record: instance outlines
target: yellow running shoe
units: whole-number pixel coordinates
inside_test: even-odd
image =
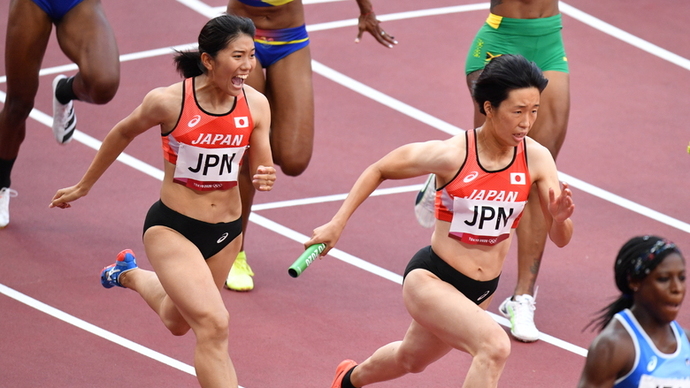
[[[254,276],[253,272],[246,260],[246,255],[244,251],[241,251],[237,256],[230,270],[225,284],[228,289],[236,291],[251,291],[254,287],[252,276]]]

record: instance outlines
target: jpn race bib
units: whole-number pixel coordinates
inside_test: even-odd
[[[241,161],[247,147],[215,148],[208,148],[198,147],[187,144],[179,144],[178,156],[174,176],[174,181],[198,190],[213,190],[230,188],[237,184],[237,179]]]
[[[465,198],[455,197],[453,201],[453,215],[449,235],[466,243],[486,245],[494,245],[509,237],[512,226],[523,210],[525,202],[490,201],[482,200],[474,200]]]

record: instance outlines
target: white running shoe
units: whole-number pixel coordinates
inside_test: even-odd
[[[539,332],[534,323],[534,312],[536,308],[536,298],[528,294],[523,295],[518,295],[513,297],[509,297],[500,304],[499,310],[504,316],[510,320],[511,328],[511,334],[517,339],[524,342],[533,342],[539,339]]]
[[[10,197],[14,197],[18,196],[17,191],[9,188],[2,188],[0,191],[0,228],[6,227],[9,223],[10,218],[9,217],[9,205]]]
[[[422,189],[418,193],[415,202],[415,215],[420,225],[426,228],[430,228],[434,226],[435,222],[435,217],[434,212],[436,191],[435,188],[435,174],[430,174]]]
[[[56,139],[59,144],[66,144],[71,140],[75,130],[77,121],[74,111],[74,105],[72,100],[66,104],[60,103],[56,97],[56,92],[57,86],[60,80],[67,79],[66,75],[59,75],[54,78],[52,85],[53,91],[53,120],[52,129]]]

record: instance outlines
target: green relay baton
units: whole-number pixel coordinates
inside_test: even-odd
[[[321,243],[309,246],[288,269],[289,275],[294,278],[298,277],[302,272],[318,258],[320,253],[323,252],[327,244]]]

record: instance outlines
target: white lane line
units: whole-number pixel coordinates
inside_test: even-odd
[[[194,367],[179,361],[113,333],[66,313],[15,290],[0,283],[0,293],[5,295],[15,300],[40,311],[97,336],[134,351],[138,353],[189,374],[196,375]]]
[[[381,103],[451,135],[458,133],[462,130],[375,90],[314,61],[319,74],[361,93],[369,93]],[[565,14],[647,52],[684,68],[690,70],[690,61],[682,57],[639,38],[561,2],[561,11]],[[690,225],[601,189],[563,173],[560,173],[561,179],[567,181],[574,187],[628,209],[689,233]],[[387,21],[460,12],[488,9],[487,3],[440,8],[383,15],[379,15],[380,20]],[[399,275],[380,271],[388,271],[341,251],[334,249],[330,255],[397,283],[401,282]],[[338,200],[342,200],[346,194],[269,204],[257,205],[253,209],[257,210]],[[163,175],[162,171],[126,154],[122,154],[119,160],[129,166],[155,178],[161,180]],[[18,299],[8,294],[16,295],[20,294],[0,284],[0,292],[22,302],[61,319],[55,315],[66,314],[26,296]],[[222,12],[225,7],[211,7],[201,2],[193,0],[176,0],[208,17],[213,17]],[[137,53],[122,55],[121,62],[144,58],[170,54],[173,48],[162,48]],[[357,18],[328,23],[324,23],[308,26],[309,32],[356,25]],[[542,333],[542,340],[584,356],[587,350]],[[73,135],[76,140],[96,150],[100,147],[100,142],[92,137],[78,131]],[[76,65],[71,64],[41,70],[40,76],[76,70]],[[249,220],[259,224],[270,225],[273,230],[281,230],[282,226],[253,213]],[[31,112],[31,117],[50,127],[53,118],[35,109]],[[380,195],[409,191],[417,191],[421,185],[407,186],[375,194]],[[506,319],[490,313],[496,321],[505,326],[510,325]],[[193,49],[197,45],[192,43],[174,47],[179,50]],[[307,0],[304,4],[334,1],[340,0]],[[173,366],[187,372],[191,365]],[[0,91],[0,102],[4,103],[6,95]],[[307,240],[306,236],[300,235],[301,243]],[[0,83],[6,82],[6,76],[1,76]],[[131,349],[144,354],[141,350]],[[283,230],[287,235],[295,236]]]

